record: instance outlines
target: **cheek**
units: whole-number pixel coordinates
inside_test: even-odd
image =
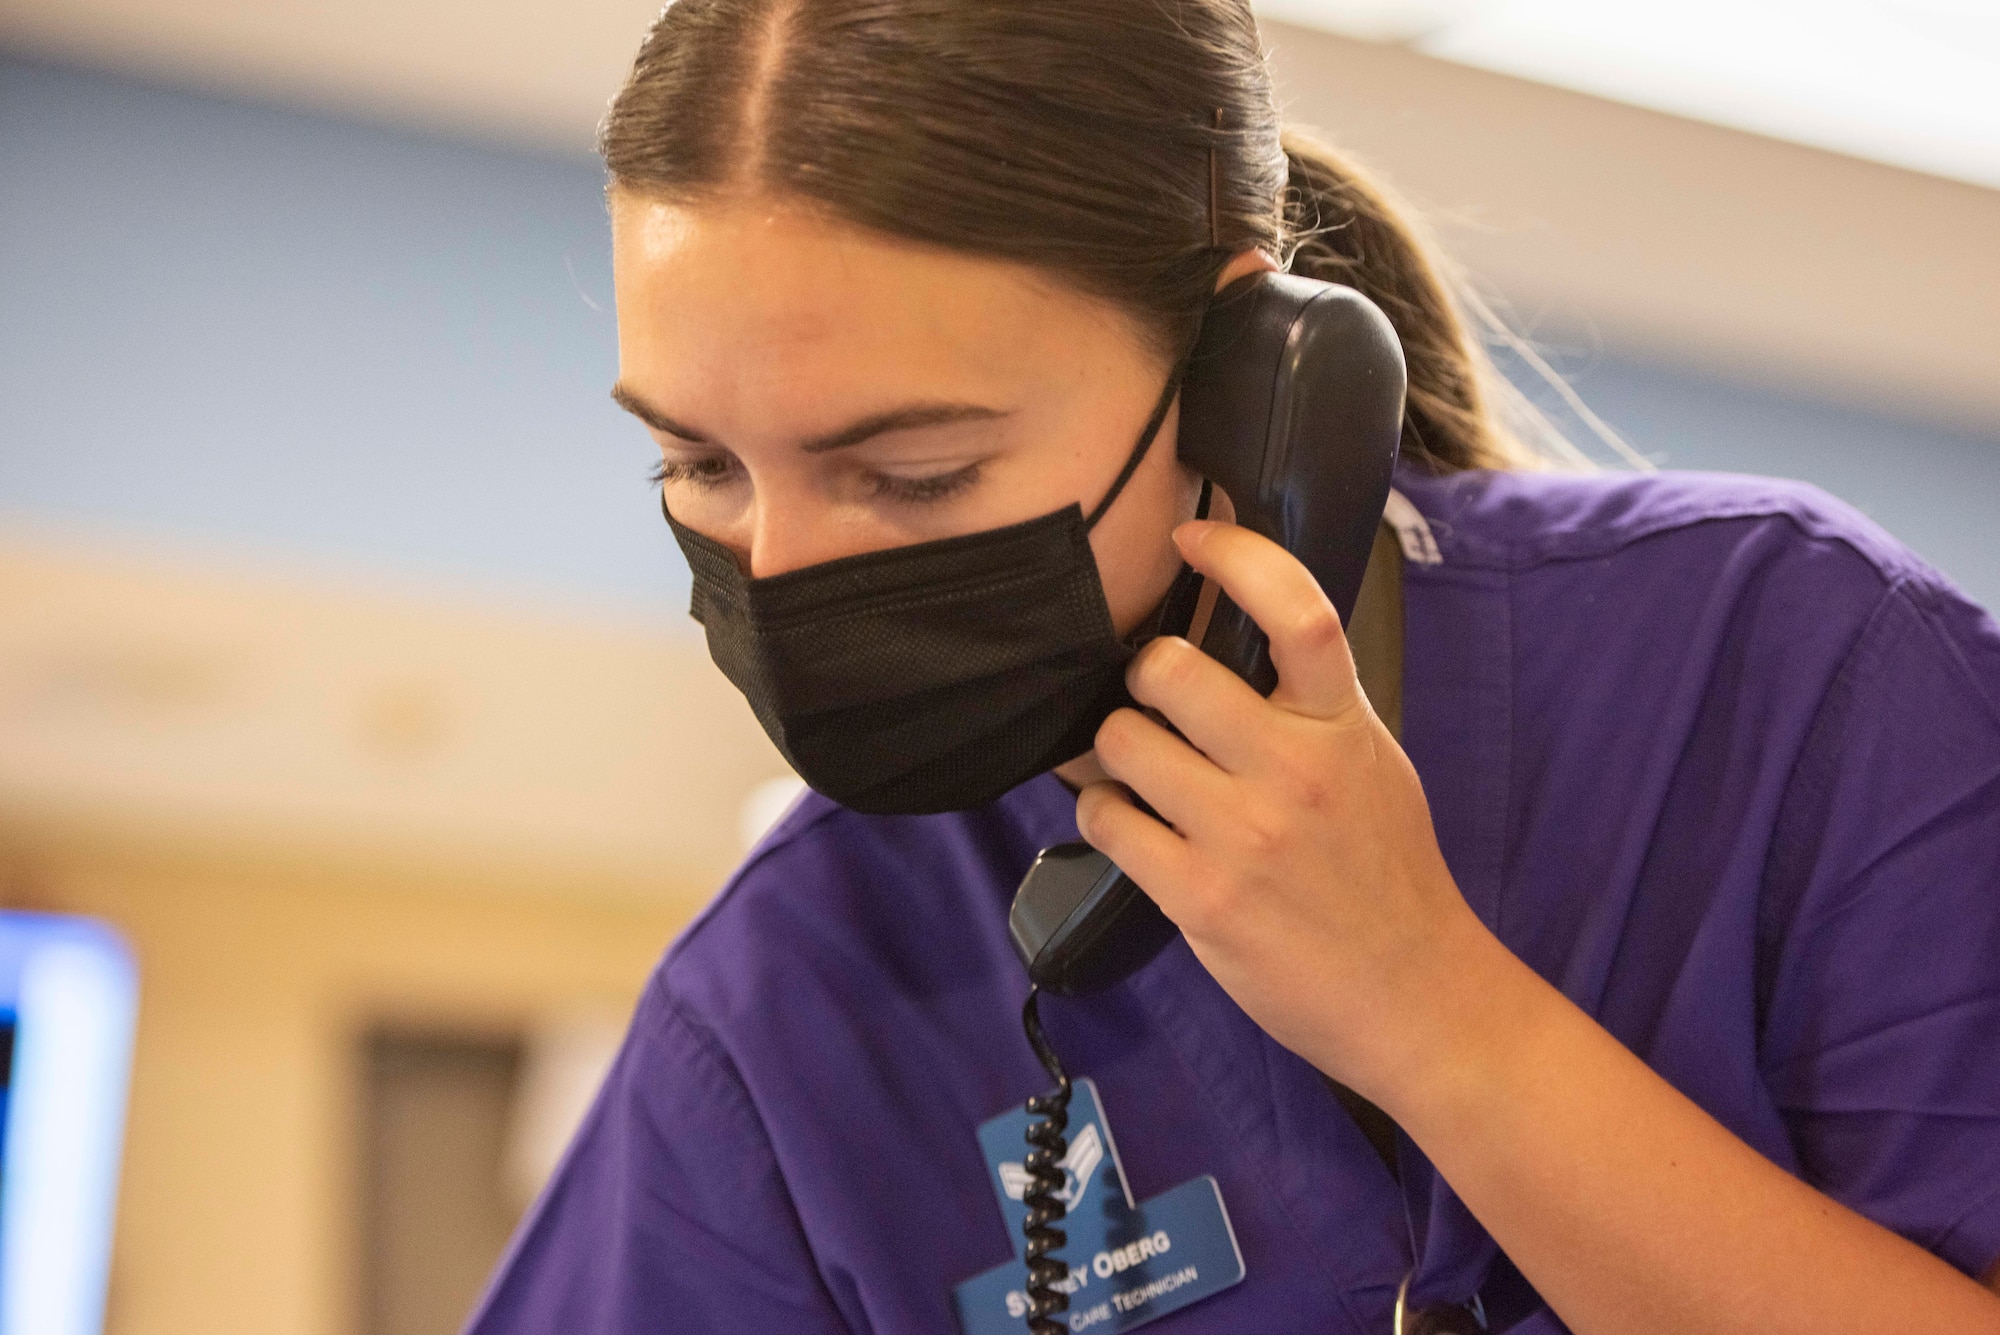
[[[1164,430],[1120,497],[1092,531],[1091,542],[1113,621],[1120,635],[1128,634],[1159,605],[1182,567],[1181,559],[1170,538],[1174,528],[1192,517],[1199,486],[1198,480],[1174,458],[1171,433]]]

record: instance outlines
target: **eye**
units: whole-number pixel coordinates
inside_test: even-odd
[[[953,471],[929,477],[909,478],[885,474],[874,474],[871,478],[872,493],[877,497],[899,503],[924,504],[940,502],[969,490],[979,481],[981,462],[975,462]]]
[[[673,460],[663,459],[649,471],[649,482],[655,486],[688,482],[701,489],[713,489],[730,483],[739,468],[733,457],[726,455],[712,455],[690,460]]]

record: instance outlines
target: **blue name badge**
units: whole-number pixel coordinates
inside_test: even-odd
[[[1235,1285],[1246,1272],[1217,1184],[1211,1176],[1199,1176],[1141,1203],[1134,1204],[1093,1081],[1076,1080],[1069,1112],[1064,1186],[1058,1194],[1069,1212],[1059,1225],[1069,1240],[1054,1256],[1070,1266],[1068,1279],[1056,1286],[1069,1294],[1070,1308],[1059,1316],[1071,1331],[1118,1332],[1130,1330]],[[977,1133],[1016,1257],[954,1288],[954,1302],[963,1335],[1022,1335],[1028,1310],[1025,1258],[1026,1128],[1034,1118],[1021,1108],[982,1123]]]

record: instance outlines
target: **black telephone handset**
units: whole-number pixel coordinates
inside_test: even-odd
[[[1348,625],[1385,506],[1401,433],[1406,385],[1402,348],[1388,320],[1370,300],[1351,288],[1291,275],[1265,273],[1240,280],[1218,294],[1207,312],[1181,388],[1178,456],[1231,498],[1236,522],[1277,542],[1305,564]],[[1154,957],[1178,931],[1118,866],[1084,843],[1070,843],[1043,850],[1021,884],[1010,912],[1010,935],[1036,989],[1061,995],[1088,993],[1117,982]],[[1200,647],[1264,694],[1277,685],[1265,635],[1223,595],[1216,602]]]

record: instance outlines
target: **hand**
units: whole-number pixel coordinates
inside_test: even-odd
[[[1368,1096],[1424,1042],[1457,952],[1495,943],[1464,902],[1441,856],[1417,773],[1362,694],[1337,614],[1307,569],[1275,543],[1233,525],[1197,521],[1179,527],[1173,538],[1190,565],[1216,582],[1267,633],[1280,684],[1268,700],[1182,638],[1159,638],[1144,648],[1127,671],[1131,694],[1172,722],[1186,740],[1134,709],[1115,711],[1096,734],[1096,757],[1106,773],[1144,798],[1169,824],[1145,816],[1115,783],[1092,784],[1078,798],[1080,832],[1146,888],[1218,982],[1261,1027],[1320,1068]]]

